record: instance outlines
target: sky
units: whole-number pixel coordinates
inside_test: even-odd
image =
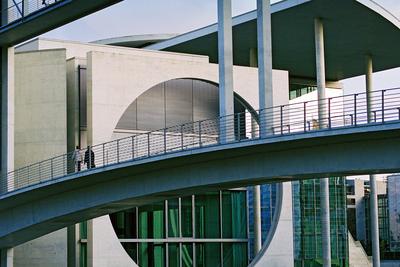
[[[147,0],[143,1],[137,0],[125,0],[125,1],[54,30],[47,33],[41,36],[49,38],[80,41],[84,42],[119,36],[146,34],[169,33],[183,33],[209,25],[217,21],[217,0]],[[377,89],[400,87],[399,76],[400,78],[400,69],[396,69],[375,74],[374,79],[374,87]],[[238,15],[255,9],[256,5],[256,0],[232,0],[233,16]],[[365,90],[364,81],[364,77],[358,77],[342,81],[347,93],[351,93]],[[400,0],[375,0],[375,1],[400,18]],[[270,2],[277,2],[277,0],[273,0]]]

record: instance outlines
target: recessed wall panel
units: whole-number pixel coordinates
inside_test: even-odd
[[[161,129],[165,127],[165,107],[164,84],[161,84],[154,87],[147,91],[138,98],[137,103],[137,126],[138,130],[156,130]]]
[[[172,80],[165,83],[166,105],[166,123],[167,127],[178,125],[185,123],[191,122],[193,118],[193,105],[192,98],[193,100],[192,89],[192,80],[186,79],[181,79],[177,80]]]

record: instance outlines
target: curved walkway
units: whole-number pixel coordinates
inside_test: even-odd
[[[322,120],[327,122],[326,128],[313,130],[313,122],[295,120],[296,115],[305,111],[292,106],[278,107],[270,110],[269,114],[274,114],[277,108],[281,116],[273,117],[273,132],[264,138],[260,138],[256,135],[257,127],[238,127],[242,121],[251,121],[251,114],[237,115],[218,119],[218,123],[238,121],[227,136],[230,143],[220,144],[218,135],[213,137],[211,130],[216,128],[200,128],[207,124],[197,122],[186,128],[182,125],[173,129],[187,129],[183,134],[177,134],[167,130],[148,133],[133,138],[133,143],[128,142],[132,137],[93,147],[95,154],[96,167],[79,172],[68,173],[69,155],[63,155],[66,164],[57,164],[55,159],[40,163],[9,174],[8,178],[18,185],[24,185],[0,196],[0,247],[11,247],[75,223],[118,211],[131,206],[138,206],[171,197],[190,195],[215,189],[232,188],[254,184],[272,183],[297,179],[325,177],[339,175],[396,172],[400,171],[400,159],[397,154],[400,149],[400,134],[399,107],[389,107],[390,100],[383,98],[387,104],[385,109],[374,109],[376,122],[369,124],[362,124],[362,112],[341,114],[342,122],[350,122],[343,117],[352,117],[352,124],[340,125],[332,111],[336,100],[328,100],[332,115]],[[311,111],[313,103],[299,103]],[[393,100],[397,89],[386,94]],[[343,105],[348,97],[354,96],[341,97],[339,102]],[[44,172],[44,166],[53,166],[52,170]],[[179,144],[179,148],[171,149],[170,144]],[[20,184],[26,177],[31,184]],[[56,176],[61,170],[66,171],[65,175]],[[379,117],[378,111],[386,113],[383,117]],[[129,160],[126,155],[134,155]],[[376,155],[380,155],[380,159],[376,161]],[[344,111],[350,107],[345,105]],[[195,134],[196,128],[200,133]]]

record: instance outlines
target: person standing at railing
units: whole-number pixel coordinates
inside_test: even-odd
[[[87,169],[94,168],[95,168],[95,155],[93,151],[90,146],[88,146],[86,152],[85,150],[84,162],[87,166]]]
[[[77,147],[76,145],[76,148],[73,153],[72,155],[72,159],[74,162],[75,166],[75,170],[79,172],[81,170],[81,166],[83,159],[81,152],[78,145]]]

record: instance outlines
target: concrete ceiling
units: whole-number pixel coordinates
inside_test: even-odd
[[[326,75],[328,80],[335,81],[365,74],[365,58],[368,54],[372,55],[374,62],[374,72],[394,68],[400,66],[400,24],[399,20],[382,7],[370,0],[286,0],[272,5],[273,68],[278,69],[289,70],[291,76],[314,79],[315,71],[314,18],[323,18],[325,30]],[[148,47],[146,48],[169,51],[205,55],[209,56],[211,62],[218,63],[217,38],[217,26],[215,24]],[[234,64],[249,66],[249,49],[257,47],[256,11],[254,11],[234,18],[233,26]]]

